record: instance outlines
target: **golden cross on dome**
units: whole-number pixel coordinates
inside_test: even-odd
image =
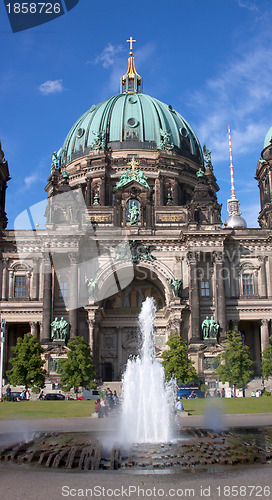
[[[133,49],[133,43],[136,43],[136,40],[133,40],[133,39],[131,36],[129,40],[127,40],[127,43],[130,43],[130,51],[134,50]]]

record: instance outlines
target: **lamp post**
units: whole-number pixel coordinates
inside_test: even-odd
[[[0,401],[2,401],[2,392],[3,374],[3,357],[4,351],[5,333],[5,319],[1,319],[1,350],[0,369]]]

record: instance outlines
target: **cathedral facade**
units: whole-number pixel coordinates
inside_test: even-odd
[[[1,249],[0,298],[1,317],[6,320],[6,338],[4,356],[5,370],[18,337],[28,332],[35,333],[45,350],[46,367],[49,379],[53,381],[58,378],[58,362],[67,352],[67,340],[79,335],[89,343],[94,357],[97,377],[107,381],[120,379],[129,356],[137,354],[139,344],[138,315],[145,297],[153,297],[157,310],[154,328],[156,354],[159,358],[170,335],[177,332],[189,344],[189,355],[194,362],[198,374],[212,385],[215,356],[222,351],[222,340],[229,329],[237,329],[248,346],[254,363],[254,375],[260,377],[261,353],[270,341],[272,311],[272,129],[268,131],[256,175],[259,184],[261,203],[259,219],[260,228],[248,229],[239,212],[239,203],[233,190],[229,205],[230,216],[223,225],[221,218],[221,206],[217,200],[218,187],[209,150],[201,146],[191,127],[175,109],[142,92],[142,77],[137,74],[131,46],[127,72],[121,79],[120,93],[91,108],[77,121],[68,134],[61,150],[52,155],[51,172],[45,189],[48,195],[45,230],[35,227],[35,212],[28,220],[30,229],[6,230],[5,191],[9,176],[8,164],[2,151],[0,158],[0,243]]]

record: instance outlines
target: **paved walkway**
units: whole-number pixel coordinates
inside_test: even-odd
[[[104,419],[95,419],[90,417],[42,418],[20,419],[0,419],[0,430],[1,442],[8,435],[14,434],[14,438],[22,434],[26,438],[31,437],[32,432],[62,432],[91,432],[104,433],[117,431],[119,427],[119,418],[115,416]],[[272,425],[272,413],[245,414],[223,415],[214,411],[206,415],[190,416],[179,416],[180,428],[197,427],[211,428],[217,430],[235,427],[255,427],[268,426]]]

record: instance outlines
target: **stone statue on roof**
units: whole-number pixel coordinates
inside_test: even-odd
[[[94,136],[94,140],[91,146],[91,149],[94,150],[100,150],[105,149],[106,143],[105,133],[100,131],[98,132],[93,132]]]
[[[54,170],[59,168],[59,163],[58,154],[55,150],[51,156],[52,160],[51,170]]]
[[[208,168],[213,169],[212,163],[211,160],[211,153],[212,153],[211,151],[207,149],[206,145],[204,143],[203,149],[204,157],[207,169]]]
[[[130,171],[125,171],[121,176],[120,180],[119,181],[116,186],[116,189],[120,189],[119,188],[124,186],[131,181],[131,178]]]
[[[171,142],[170,137],[170,131],[166,130],[160,129],[161,140],[159,145],[159,149],[164,150],[171,150],[174,148],[174,144]]]
[[[147,181],[147,175],[146,177],[143,171],[137,171],[137,174],[136,181],[149,189],[150,189],[150,187]]]

